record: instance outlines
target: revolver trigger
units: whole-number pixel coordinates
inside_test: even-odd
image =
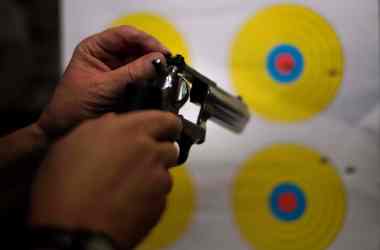
[[[181,165],[187,161],[191,147],[194,145],[190,137],[186,136],[187,135],[182,135],[180,139],[177,141],[179,148],[179,155],[178,162],[177,160],[178,165]]]

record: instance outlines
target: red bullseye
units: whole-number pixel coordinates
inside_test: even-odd
[[[285,213],[292,213],[297,207],[297,200],[293,192],[287,192],[285,193],[284,193],[279,197],[278,204],[280,210]]]
[[[296,64],[295,60],[291,54],[287,53],[283,53],[278,56],[276,60],[276,67],[281,74],[288,75],[294,70]]]

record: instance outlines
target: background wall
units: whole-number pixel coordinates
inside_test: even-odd
[[[60,69],[59,64],[59,5],[57,0],[0,0],[0,7],[0,116],[0,134],[15,127],[20,127],[34,120],[47,100],[50,93],[57,81]]]

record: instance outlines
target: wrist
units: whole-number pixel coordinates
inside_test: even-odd
[[[42,249],[67,250],[92,250],[96,249],[109,250],[114,250],[119,249],[111,238],[106,234],[101,232],[97,232],[88,230],[69,230],[61,228],[49,226],[40,226],[38,227],[31,227],[26,230],[26,235],[27,249],[33,250]]]

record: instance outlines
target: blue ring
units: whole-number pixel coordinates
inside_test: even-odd
[[[297,220],[303,216],[306,210],[306,199],[304,194],[302,190],[297,186],[291,183],[285,183],[276,187],[272,192],[270,199],[270,207],[272,212],[275,217],[282,221],[289,222]],[[279,200],[283,193],[292,193],[295,195],[297,206],[295,210],[289,213],[281,210],[279,204]]]
[[[300,51],[296,47],[289,45],[281,45],[274,48],[269,54],[267,61],[267,68],[269,72],[273,79],[282,84],[289,84],[295,81],[302,75],[304,68],[304,59]],[[290,54],[293,58],[295,62],[295,66],[293,70],[288,74],[284,74],[277,69],[276,64],[276,59],[282,54]]]

